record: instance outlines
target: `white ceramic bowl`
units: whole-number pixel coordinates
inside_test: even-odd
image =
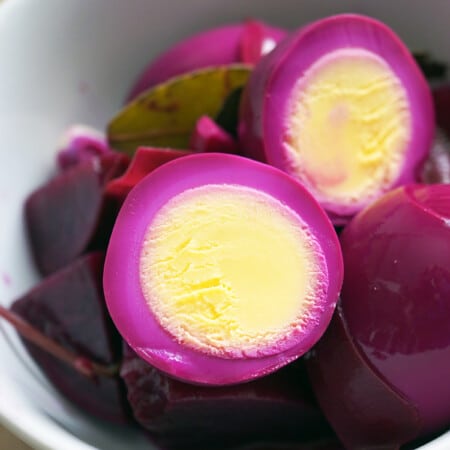
[[[53,159],[56,143],[66,126],[80,122],[102,128],[119,108],[132,81],[149,60],[162,48],[195,30],[252,16],[293,28],[313,19],[333,13],[349,11],[365,13],[377,17],[391,25],[412,48],[432,50],[439,57],[450,61],[450,2],[446,0],[381,0],[363,2],[359,0],[278,0],[273,2],[252,0],[89,0],[5,0],[0,7],[0,299],[6,305],[37,282],[37,275],[31,263],[26,243],[22,215],[22,205],[27,194],[48,177],[54,167]],[[2,324],[0,330],[0,417],[4,423],[37,449],[73,450],[102,449],[108,450],[148,448],[148,442],[136,430],[105,426],[80,413],[56,393],[25,353],[16,335],[9,327]],[[429,450],[448,450],[450,446],[450,432],[421,448]]]

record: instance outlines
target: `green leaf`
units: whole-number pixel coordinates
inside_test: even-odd
[[[198,118],[204,115],[216,117],[230,93],[240,87],[245,86],[252,68],[244,65],[229,65],[199,70],[174,78],[143,93],[136,99],[127,105],[108,125],[107,135],[111,148],[124,151],[132,155],[139,146],[153,146],[187,149],[192,130]]]

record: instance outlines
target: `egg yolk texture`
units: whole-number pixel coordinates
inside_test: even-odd
[[[140,261],[140,276],[143,294],[150,308],[162,327],[182,344],[205,353],[225,358],[238,358],[274,354],[292,346],[292,340],[302,333],[307,322],[314,319],[317,298],[323,298],[327,274],[320,247],[299,216],[287,206],[271,196],[251,188],[226,184],[222,185],[208,185],[190,189],[175,196],[160,209],[148,227],[144,241]]]
[[[411,115],[407,94],[401,82],[385,61],[377,55],[364,49],[339,49],[319,58],[301,77],[294,88],[292,100],[289,109],[286,143],[289,162],[293,169],[321,201],[325,199],[338,204],[359,203],[362,199],[367,201],[390,186],[398,176],[405,156],[411,133]]]

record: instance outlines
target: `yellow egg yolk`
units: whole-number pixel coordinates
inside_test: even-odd
[[[206,353],[228,358],[278,353],[296,333],[301,332],[308,318],[310,309],[321,288],[320,282],[324,267],[319,246],[297,214],[272,196],[251,188],[227,184],[223,185],[206,185],[185,191],[175,196],[160,209],[147,229],[140,260],[140,277],[143,294],[150,308],[162,327],[181,343]]]
[[[364,203],[392,184],[398,176],[411,135],[411,115],[406,91],[398,78],[385,61],[375,54],[363,49],[339,49],[320,58],[304,73],[295,86],[290,106],[286,144],[290,165],[319,200],[340,204]]]

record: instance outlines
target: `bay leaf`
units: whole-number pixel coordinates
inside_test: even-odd
[[[108,126],[107,131],[108,140],[111,147],[117,150],[121,150],[132,155],[139,146],[152,146],[184,149],[188,148],[189,141],[192,130],[198,118],[204,115],[216,117],[230,93],[240,87],[244,86],[252,69],[248,66],[239,64],[222,66],[195,71],[169,80],[146,91],[130,103],[112,119]]]

